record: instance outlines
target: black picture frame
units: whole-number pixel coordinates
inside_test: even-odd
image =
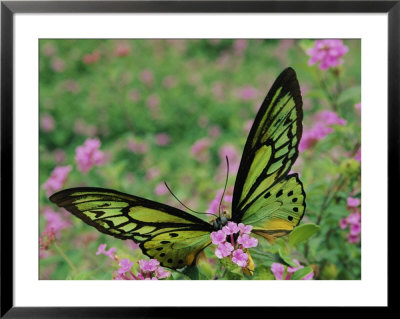
[[[14,13],[124,13],[129,12],[144,13],[148,12],[167,13],[194,13],[207,12],[255,13],[260,12],[275,13],[388,13],[388,171],[388,218],[392,217],[389,212],[395,213],[394,201],[399,184],[399,159],[400,129],[398,124],[400,99],[400,0],[394,1],[1,1],[1,221],[1,318],[95,318],[170,317],[192,316],[192,310],[181,307],[160,308],[100,307],[40,307],[28,308],[14,306],[13,275],[13,192],[13,53],[13,27]],[[227,311],[237,311],[232,309],[205,310],[214,314],[221,313],[228,315]],[[394,241],[388,237],[388,247]]]

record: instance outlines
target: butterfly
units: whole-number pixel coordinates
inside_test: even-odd
[[[65,209],[99,231],[123,240],[130,239],[137,243],[144,254],[159,261],[162,266],[177,269],[196,264],[197,257],[211,242],[210,234],[220,229],[230,221],[252,226],[252,232],[265,238],[271,240],[288,234],[299,224],[304,214],[306,206],[305,200],[306,196],[298,174],[288,174],[298,155],[298,146],[302,133],[302,99],[295,71],[291,68],[287,68],[276,79],[263,102],[253,123],[246,142],[235,182],[230,217],[218,216],[211,224],[187,212],[164,204],[114,190],[100,188],[84,187],[65,189],[54,194],[49,198],[52,202]]]

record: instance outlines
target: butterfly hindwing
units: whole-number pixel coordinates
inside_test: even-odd
[[[196,260],[197,255],[207,246],[211,243],[210,236],[210,232],[205,230],[198,230],[194,231],[190,229],[184,229],[182,228],[158,234],[152,237],[146,241],[140,244],[142,251],[151,258],[156,258],[164,266],[174,269],[193,264]]]
[[[249,134],[243,153],[235,184],[232,205],[232,219],[237,222],[241,221],[252,225],[253,218],[261,218],[264,222],[268,219],[271,223],[263,224],[263,227],[271,227],[272,216],[268,216],[267,211],[273,212],[275,207],[281,205],[278,198],[268,200],[264,196],[274,189],[278,194],[280,186],[284,188],[292,183],[293,177],[286,176],[298,155],[298,146],[302,132],[302,100],[298,81],[294,69],[288,68],[281,73],[272,86],[260,108]],[[288,231],[292,229],[292,222],[288,223],[287,215],[281,225],[288,224],[283,228]],[[301,193],[304,194],[301,182],[295,177],[301,189]],[[304,205],[304,197],[300,208]],[[296,214],[293,221],[297,220]]]
[[[296,173],[285,177],[268,189],[266,193],[255,201],[253,203],[245,213],[241,222],[254,226],[252,231],[267,238],[276,237],[288,234],[296,226],[300,223],[306,208],[305,199],[305,193],[301,182]]]
[[[198,252],[211,243],[210,234],[213,230],[211,225],[196,217],[173,207],[163,204],[112,190],[99,188],[88,188],[83,187],[63,190],[51,196],[49,200],[64,208],[85,222],[102,232],[120,239],[131,239],[140,244],[144,253],[159,260],[162,265],[171,268],[179,268],[193,263]]]

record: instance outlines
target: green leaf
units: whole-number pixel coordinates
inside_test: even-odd
[[[291,280],[300,280],[311,273],[313,271],[312,267],[308,266],[303,268],[302,268],[296,271],[291,278]]]
[[[279,255],[282,260],[288,265],[292,267],[298,267],[298,266],[289,256],[286,250],[282,246],[279,250]]]
[[[340,94],[337,101],[338,104],[342,104],[350,100],[351,100],[354,102],[360,101],[361,97],[361,88],[360,86],[356,86],[347,89],[340,93]]]
[[[305,241],[315,234],[320,230],[319,226],[315,224],[304,224],[295,228],[291,233],[289,237],[289,242],[291,246],[294,246]]]
[[[199,278],[199,271],[197,267],[195,266],[187,266],[182,272],[183,274],[187,276],[192,280],[198,280]]]

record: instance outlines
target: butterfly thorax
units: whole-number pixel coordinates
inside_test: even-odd
[[[228,214],[225,210],[222,214],[222,216],[217,217],[212,223],[215,230],[221,230],[223,226],[225,226],[228,222],[229,221],[227,216]]]

